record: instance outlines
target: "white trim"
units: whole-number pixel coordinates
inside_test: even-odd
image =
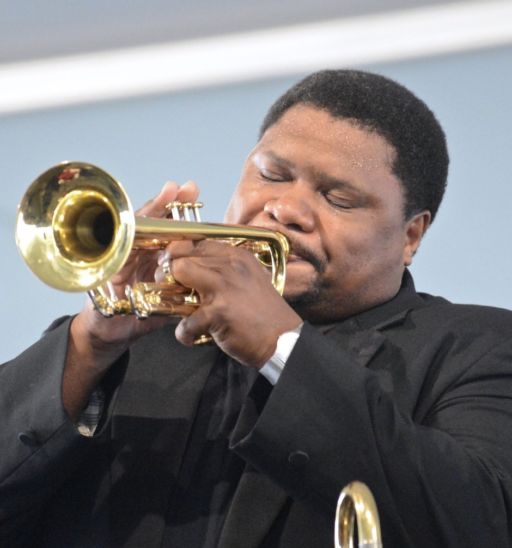
[[[382,14],[194,40],[9,64],[0,65],[0,115],[38,109],[217,85],[222,85],[251,80],[297,74],[328,67],[343,67],[464,51],[512,43],[512,0],[460,3]]]

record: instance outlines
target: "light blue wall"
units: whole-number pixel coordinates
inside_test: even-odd
[[[133,100],[10,116],[0,118],[0,177],[2,197],[0,208],[0,236],[3,256],[1,271],[3,312],[0,321],[0,361],[10,358],[34,341],[54,316],[75,311],[81,306],[84,296],[64,294],[43,286],[27,269],[18,255],[13,239],[16,204],[30,182],[43,170],[64,159],[78,159],[98,164],[122,181],[135,205],[139,205],[158,191],[161,183],[170,178],[183,182],[192,177],[202,186],[207,220],[220,220],[245,156],[255,142],[258,126],[269,104],[297,78],[262,82]],[[512,47],[473,53],[367,67],[399,80],[422,97],[437,114],[447,132],[452,158],[448,192],[438,218],[426,238],[413,268],[418,287],[422,290],[443,295],[454,301],[483,303],[512,308],[512,217],[510,213],[512,201],[511,139],[512,113],[509,102],[512,92]]]

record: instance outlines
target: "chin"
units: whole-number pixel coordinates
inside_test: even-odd
[[[313,285],[299,287],[295,286],[285,288],[284,297],[288,304],[294,308],[299,307],[307,306],[318,302],[319,298],[319,287]]]
[[[303,266],[298,267],[294,266],[291,267],[287,266],[284,296],[287,298],[297,297],[304,293],[308,293],[316,289],[319,285],[319,278],[316,272],[310,267],[306,272],[306,268]]]

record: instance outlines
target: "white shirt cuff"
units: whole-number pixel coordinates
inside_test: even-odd
[[[276,384],[293,349],[300,334],[303,323],[295,329],[284,333],[279,336],[277,342],[276,350],[274,354],[263,366],[259,371],[272,385]]]

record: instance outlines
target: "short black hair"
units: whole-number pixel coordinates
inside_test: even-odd
[[[297,83],[281,96],[270,108],[260,129],[260,138],[270,126],[276,123],[288,109],[298,104],[310,105],[328,112],[331,116],[345,119],[364,129],[375,132],[385,139],[394,149],[396,155],[392,167],[393,173],[403,184],[405,202],[404,215],[406,219],[423,210],[429,210],[433,221],[443,196],[447,179],[449,159],[444,131],[435,116],[426,104],[405,87],[386,77],[372,73],[355,70],[326,70],[314,73]]]

